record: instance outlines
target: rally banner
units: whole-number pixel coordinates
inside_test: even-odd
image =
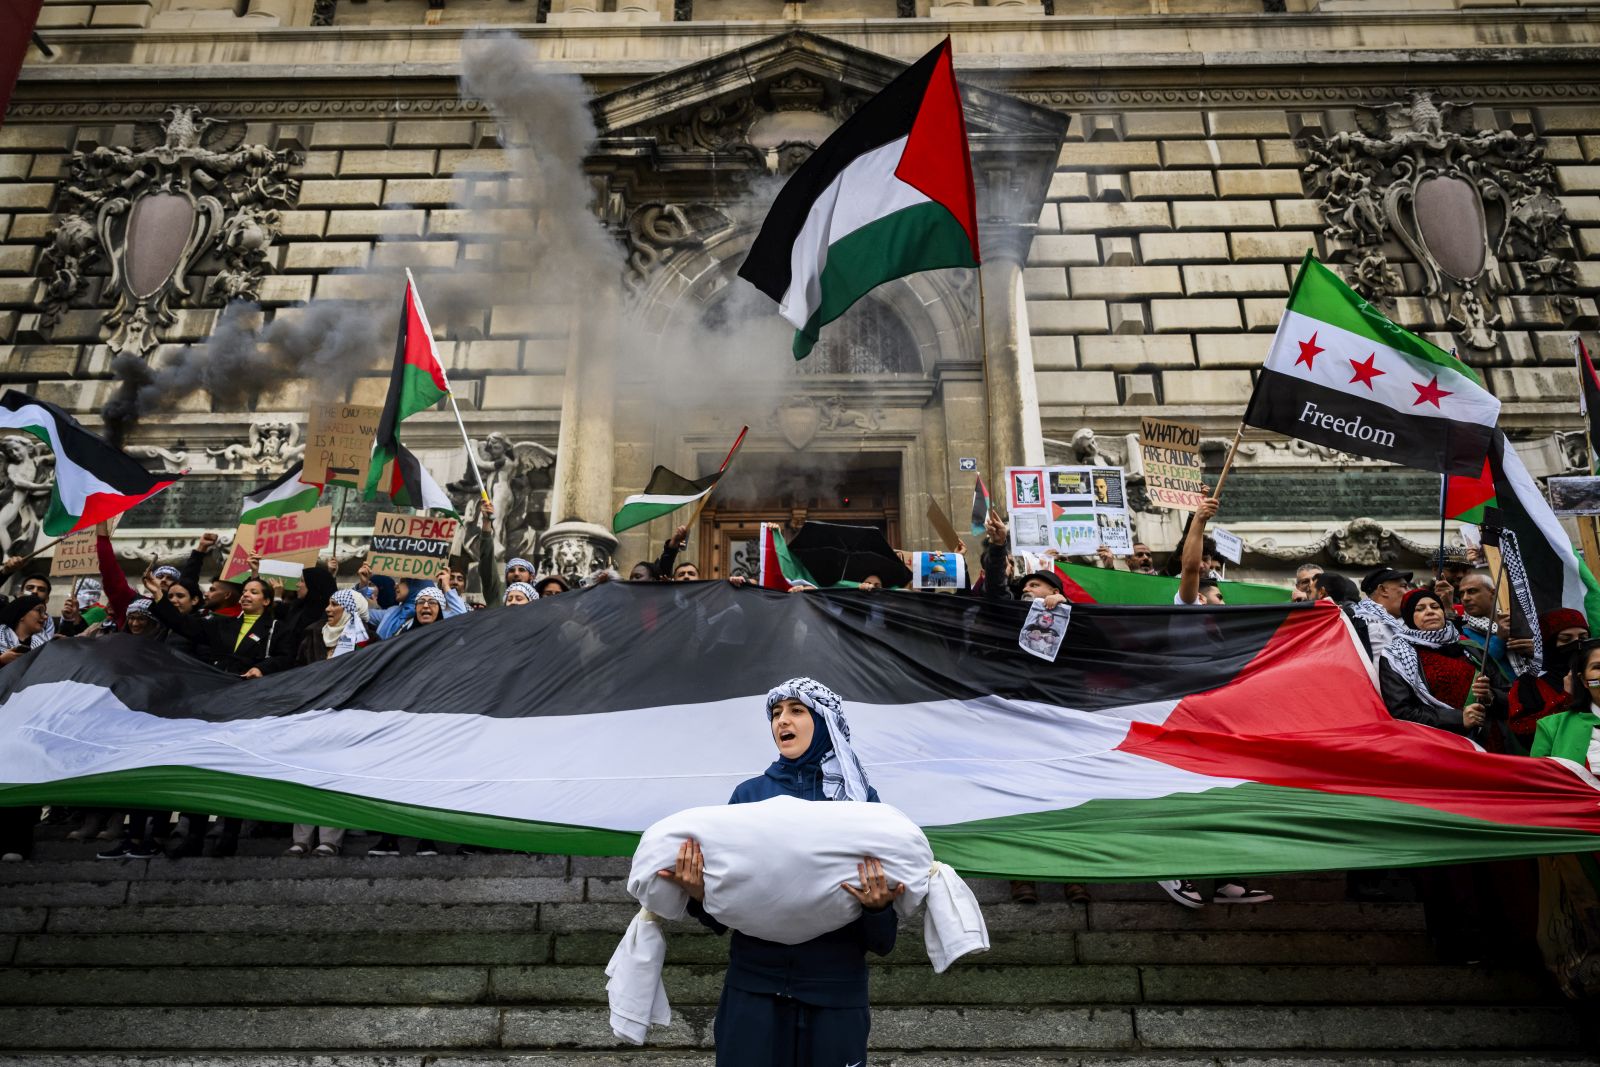
[[[514,610],[468,613],[332,660],[250,681],[224,674],[158,644],[126,635],[52,643],[0,672],[0,803],[200,810],[275,821],[344,826],[549,853],[630,855],[645,827],[684,808],[717,804],[775,759],[763,694],[789,676],[812,675],[842,694],[856,752],[877,792],[924,828],[938,858],[967,873],[1074,880],[1119,880],[1438,864],[1600,849],[1600,782],[1570,762],[1488,754],[1454,734],[1389,718],[1343,614],[1332,605],[1168,608],[1076,606],[1057,660],[1049,663],[1017,647],[1027,605],[907,592],[780,592],[720,583],[607,583]]]

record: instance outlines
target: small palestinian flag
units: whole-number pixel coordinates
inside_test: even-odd
[[[613,530],[618,533],[667,515],[680,508],[704,498],[713,490],[722,475],[720,471],[699,479],[687,479],[658,464],[655,468],[643,493],[628,496],[613,519]]]
[[[317,507],[323,487],[301,480],[304,464],[296,464],[279,479],[245,496],[239,525],[252,524],[263,518],[277,517],[293,513],[309,511]]]
[[[837,318],[874,287],[912,273],[947,267],[976,267],[980,261],[973,177],[960,94],[953,72],[950,42],[947,38],[857,111],[794,173],[777,197],[738,274],[780,304],[780,315],[797,328],[792,350],[796,359],[804,358],[816,343],[821,326]]]
[[[1143,574],[1088,565],[1069,564],[1056,561],[1055,569],[1063,584],[1063,593],[1070,602],[1128,605],[1172,606],[1181,580],[1172,576]],[[1288,603],[1292,598],[1290,590],[1278,586],[1232,581],[1220,581],[1219,587],[1225,603],[1231,605]]]
[[[1475,524],[1481,524],[1485,508],[1498,507],[1504,528],[1516,535],[1532,598],[1540,616],[1562,607],[1577,610],[1589,619],[1591,630],[1600,629],[1600,584],[1584,561],[1579,558],[1543,493],[1504,434],[1496,430],[1482,474],[1475,478],[1453,477],[1447,481],[1445,514],[1452,518]]]
[[[54,453],[56,476],[42,527],[46,536],[61,537],[96,525],[120,514],[173,484],[177,478],[160,478],[147,471],[131,457],[92,434],[62,409],[16,390],[7,390],[0,398],[0,430],[25,433],[48,445]]]
[[[1481,471],[1501,403],[1482,386],[1476,374],[1453,355],[1391,323],[1309,253],[1304,260],[1244,420],[1248,424],[1351,453],[1421,469],[1470,476]]]
[[[449,395],[449,383],[413,280],[409,271],[390,386],[374,443],[372,463],[363,494],[368,501],[384,494],[399,505],[454,512],[453,505],[417,458],[400,444],[399,430],[403,420],[432,406]]]
[[[802,563],[791,553],[778,525],[773,523],[764,523],[761,527],[758,560],[759,574],[757,584],[770,589],[786,591],[794,584],[799,583],[812,586],[819,584]]]
[[[1580,413],[1586,417],[1587,443],[1591,460],[1600,450],[1600,378],[1581,339],[1574,335],[1574,347],[1578,364],[1578,372],[1580,383]],[[1599,468],[1592,473],[1600,473]]]
[[[985,533],[989,513],[991,506],[990,494],[980,474],[976,476],[970,520],[971,533],[975,535],[981,535]]]

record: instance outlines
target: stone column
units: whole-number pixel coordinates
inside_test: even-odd
[[[983,460],[993,484],[998,484],[1003,467],[1043,461],[1031,358],[1025,359],[1024,325],[1019,316],[1021,275],[1035,227],[1035,217],[1023,218],[1029,202],[1014,167],[1008,163],[986,165],[975,160],[975,181],[983,261],[982,268],[988,451]]]
[[[538,566],[542,574],[557,573],[573,582],[611,565],[618,542],[610,529],[614,472],[614,414],[616,325],[621,314],[620,294],[611,290],[596,294],[574,327],[565,378],[551,510],[552,525],[540,539]]]

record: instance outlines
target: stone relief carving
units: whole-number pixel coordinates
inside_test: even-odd
[[[279,475],[290,465],[303,459],[305,446],[300,440],[301,428],[298,422],[278,420],[251,421],[245,442],[230,442],[218,447],[206,447],[205,452],[212,460],[216,471],[247,471],[259,476]]]
[[[551,530],[539,539],[539,554],[536,562],[540,575],[558,574],[575,586],[587,576],[614,565],[613,553],[610,547],[580,531],[565,531]]]
[[[1428,557],[1437,551],[1437,544],[1419,542],[1406,537],[1369,518],[1357,518],[1342,526],[1330,530],[1321,538],[1307,544],[1284,546],[1271,537],[1246,542],[1247,551],[1271,559],[1289,562],[1312,560],[1323,554],[1339,565],[1354,567],[1374,567],[1384,564],[1393,564],[1407,557]]]
[[[1569,288],[1573,282],[1572,237],[1556,192],[1554,173],[1536,134],[1473,129],[1468,105],[1436,100],[1430,91],[1413,91],[1404,102],[1368,106],[1356,111],[1358,131],[1304,133],[1299,140],[1311,156],[1304,172],[1310,192],[1321,197],[1328,236],[1338,243],[1354,288],[1374,303],[1389,304],[1407,285],[1390,257],[1395,240],[1411,254],[1422,275],[1421,295],[1441,302],[1447,323],[1473,348],[1492,349],[1499,343],[1500,318],[1495,301],[1502,292],[1501,260],[1518,263],[1531,289],[1555,292]]]
[[[511,557],[532,557],[540,533],[548,523],[547,507],[557,453],[536,441],[513,441],[504,432],[493,431],[484,439],[472,442],[479,470],[494,510],[493,537],[495,556],[502,566]],[[482,500],[473,470],[466,468],[461,478],[444,486],[470,532],[482,530]],[[464,549],[476,563],[476,535],[463,539]]]
[[[71,302],[85,293],[93,265],[107,260],[111,272],[101,296],[116,303],[101,321],[112,351],[145,355],[159,342],[162,329],[175,321],[174,304],[191,296],[188,273],[206,253],[215,251],[222,262],[203,300],[257,299],[261,279],[271,268],[266,252],[279,233],[280,209],[294,205],[300,182],[287,174],[300,157],[291,151],[242,144],[245,123],[206,118],[196,106],[172,106],[157,127],[136,126],[133,147],[100,145],[73,152],[60,188],[60,213],[36,272],[46,285],[39,323],[47,329],[58,323]]]
[[[674,204],[651,202],[640,205],[628,214],[621,236],[627,251],[627,269],[624,280],[635,293],[647,286],[651,272],[665,260],[682,249],[697,249],[730,233],[737,225],[730,216],[718,209],[704,204]]]
[[[190,470],[190,454],[183,446],[183,441],[178,441],[176,449],[171,450],[157,445],[135,445],[125,446],[123,450],[129,455],[142,460],[159,460],[163,473],[178,473]]]
[[[337,0],[313,0],[311,19],[311,26],[331,26],[335,23]]]
[[[49,507],[56,473],[53,453],[45,443],[20,435],[0,436],[0,460],[5,465],[0,477],[0,556],[26,554],[41,544],[43,518]]]
[[[850,407],[842,396],[835,395],[824,398],[795,397],[773,410],[767,421],[769,428],[776,430],[796,451],[803,450],[821,432],[872,432],[881,429],[884,414],[881,408],[861,409]]]

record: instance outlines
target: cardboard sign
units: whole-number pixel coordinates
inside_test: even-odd
[[[392,513],[380,513],[375,517],[371,547],[366,560],[373,573],[398,578],[434,578],[449,559],[460,521],[454,518]]]
[[[85,530],[67,537],[59,542],[54,548],[49,572],[51,576],[74,577],[99,574],[99,567],[95,531]]]
[[[1006,470],[1012,554],[1055,552],[1059,556],[1092,555],[1103,545],[1119,556],[1132,555],[1132,526],[1126,503],[1124,471],[1117,467],[1065,466]]]
[[[1243,541],[1238,536],[1224,529],[1213,527],[1210,532],[1218,554],[1224,559],[1236,565],[1242,562]]]
[[[254,525],[255,536],[254,552],[263,559],[299,563],[306,566],[315,565],[323,551],[329,548],[331,543],[330,531],[332,512],[331,507],[319,507],[306,511],[259,519]]]
[[[961,539],[950,520],[930,494],[928,498],[927,518],[946,550],[953,553],[960,553],[963,548]]]
[[[1204,498],[1203,463],[1200,452],[1201,429],[1195,425],[1142,417],[1140,421],[1140,446],[1147,494],[1152,504],[1174,510],[1195,511]]]
[[[237,528],[226,560],[219,574],[219,580],[233,581],[251,573],[249,558],[253,551],[255,540],[255,524],[242,524]]]
[[[377,406],[336,403],[313,405],[310,410],[302,480],[319,484],[335,484],[357,487],[364,483],[370,468],[373,445],[383,410]]]

